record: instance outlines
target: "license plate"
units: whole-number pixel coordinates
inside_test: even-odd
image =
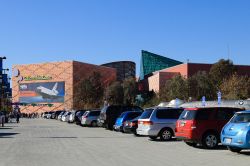
[[[230,144],[232,141],[232,139],[230,138],[225,138],[224,141],[226,144]]]

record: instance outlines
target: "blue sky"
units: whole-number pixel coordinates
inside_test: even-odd
[[[190,62],[213,63],[222,58],[228,58],[228,44],[230,49],[230,58],[237,64],[250,65],[250,0],[130,0],[10,0],[0,0],[0,55],[8,58],[5,62],[4,66],[10,68],[14,64],[24,64],[68,60],[76,60],[96,64],[100,64],[112,61],[125,60],[131,60],[137,62],[137,76],[139,71],[140,53],[142,49],[185,62],[188,58]]]

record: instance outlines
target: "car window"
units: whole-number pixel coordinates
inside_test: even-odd
[[[195,120],[208,120],[209,119],[212,112],[212,110],[208,109],[203,110],[203,109],[199,110],[198,110],[195,117]]]
[[[179,118],[181,120],[193,120],[194,119],[197,112],[198,111],[190,110],[184,110],[181,114]]]
[[[87,111],[82,114],[83,116],[87,116],[89,113],[89,111]]]
[[[225,120],[227,121],[231,119],[235,113],[236,112],[240,110],[229,108],[219,108],[216,115],[216,119],[219,120]]]
[[[250,113],[239,113],[235,114],[235,115],[230,122],[233,123],[249,123],[250,121]]]
[[[145,110],[140,117],[140,119],[146,119],[150,118],[151,115],[154,109],[145,109]]]
[[[141,116],[141,112],[131,112],[133,113],[129,113],[127,119],[130,120],[135,118],[139,116],[140,114]]]
[[[100,115],[100,111],[92,111],[92,113],[91,111],[89,115],[92,116],[99,116]]]
[[[177,109],[158,109],[156,113],[156,117],[159,119],[178,119],[182,111],[183,110]]]

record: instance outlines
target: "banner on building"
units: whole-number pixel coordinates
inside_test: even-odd
[[[20,94],[19,95],[19,102],[24,103],[60,103],[64,102],[65,90],[65,82],[44,82],[42,83],[23,83],[19,85]]]

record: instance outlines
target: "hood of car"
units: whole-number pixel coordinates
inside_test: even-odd
[[[229,123],[226,125],[225,126],[222,132],[223,132],[223,134],[231,136],[235,136],[240,132],[247,130],[249,130],[250,129],[249,125],[250,127],[250,123]]]

